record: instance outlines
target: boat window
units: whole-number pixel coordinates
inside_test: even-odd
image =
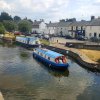
[[[48,57],[48,60],[50,60],[50,57]]]
[[[44,54],[40,53],[41,56],[44,56],[42,55]]]

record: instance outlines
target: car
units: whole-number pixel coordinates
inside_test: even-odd
[[[92,42],[98,42],[100,40],[96,37],[91,37],[90,40]]]
[[[50,36],[45,34],[44,36],[43,34],[43,39],[49,40]]]
[[[81,35],[79,36],[75,39],[80,40],[84,41],[88,39],[87,38]]]
[[[68,39],[73,39],[73,37],[69,35],[66,35],[65,38]]]

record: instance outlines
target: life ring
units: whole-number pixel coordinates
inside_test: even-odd
[[[55,59],[55,62],[58,63],[59,63],[58,59]]]
[[[65,63],[67,62],[66,56],[65,58],[64,56],[62,62]]]
[[[64,59],[61,61],[64,63],[66,63],[66,60]]]

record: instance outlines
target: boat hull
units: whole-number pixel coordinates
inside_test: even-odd
[[[33,44],[35,45],[27,44],[20,42],[16,41],[16,44],[26,48],[34,48],[39,47],[39,44]]]
[[[69,63],[63,64],[58,64],[48,60],[49,59],[46,59],[42,57],[34,52],[33,53],[33,57],[37,59],[46,65],[48,65],[48,67],[53,67],[51,68],[63,70],[67,69],[69,65],[67,64]]]

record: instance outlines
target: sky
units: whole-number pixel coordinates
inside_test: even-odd
[[[0,13],[4,11],[8,13],[13,16],[17,15],[21,17],[22,18],[28,17],[26,18],[30,19],[34,20],[32,21],[37,20],[44,19],[46,21],[59,21],[61,19],[72,18],[76,18],[78,20],[90,20],[90,16],[94,15],[95,16],[97,17],[100,16],[100,0],[0,0]]]

